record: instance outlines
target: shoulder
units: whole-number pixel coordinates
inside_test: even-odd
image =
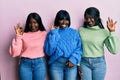
[[[25,35],[25,37],[31,34],[31,32],[24,32],[22,36],[24,37]]]
[[[109,31],[105,29],[101,29],[101,33],[106,34],[104,35],[108,36],[110,32]]]
[[[80,31],[87,29],[88,28],[80,27],[79,30]]]
[[[79,33],[83,32],[87,30],[87,28],[82,27],[81,26],[78,30]]]
[[[46,35],[47,33],[47,31],[41,31],[42,33]]]
[[[76,33],[79,32],[77,30],[73,28],[69,28],[69,31]]]
[[[73,36],[77,35],[78,37],[79,33],[78,30],[77,30],[73,28],[69,28],[70,31],[69,31],[72,37],[73,34]]]
[[[58,37],[58,28],[54,28],[56,29],[51,29],[51,30],[47,32],[47,37],[52,36],[53,36],[57,35]]]
[[[46,31],[40,31],[39,29],[38,33],[41,33],[46,34],[48,32]]]
[[[46,35],[47,33],[47,31],[38,31],[38,34],[41,34]]]
[[[60,28],[54,28],[56,29],[52,29],[47,33],[54,33],[58,32],[58,29]]]

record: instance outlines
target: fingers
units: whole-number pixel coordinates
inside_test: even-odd
[[[81,66],[77,66],[78,73],[79,79],[80,80],[82,80],[82,71],[80,67]]]
[[[115,27],[115,26],[117,22],[118,21],[113,22],[113,19],[112,19],[109,17],[108,16],[107,27]]]
[[[20,22],[16,25],[19,27],[20,27]]]
[[[19,22],[15,27],[14,25],[14,27],[16,34],[22,35],[24,31]]]
[[[109,16],[108,19],[107,24],[109,24],[110,23],[115,25],[117,22],[118,21],[113,22],[113,18],[112,20]]]
[[[116,22],[115,20],[114,25],[116,25],[117,21]]]
[[[20,29],[20,23],[19,23],[15,26],[14,27],[15,31],[16,29]]]
[[[53,29],[54,29],[54,25],[51,25],[50,28]]]
[[[74,64],[72,62],[68,61],[66,64],[67,67],[70,68],[74,67]]]
[[[108,17],[108,22],[112,23],[111,22],[113,23],[113,21],[114,20],[110,19],[110,17]]]
[[[109,16],[108,19],[107,23],[108,25],[113,24],[113,20],[112,19],[111,20]]]
[[[50,29],[53,29],[58,28],[52,24],[50,27]]]
[[[117,22],[116,20],[114,23],[113,19],[112,19],[109,17],[108,16],[107,27],[110,32],[114,32],[115,31],[115,27],[117,26],[115,26]]]

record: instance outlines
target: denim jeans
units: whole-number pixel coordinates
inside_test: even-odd
[[[81,66],[80,64],[82,71],[82,80],[104,80],[106,72],[106,63],[104,57],[98,57],[96,58],[82,58],[81,61]]]
[[[66,65],[66,63],[68,60],[62,57],[60,58],[51,64],[49,66],[49,70],[48,68],[50,79],[51,80],[76,80],[77,74],[77,67],[75,66],[72,68],[68,68]]]
[[[21,58],[20,62],[19,69],[20,80],[45,80],[46,72],[46,65],[44,57],[40,57],[42,58],[31,59],[27,58]]]

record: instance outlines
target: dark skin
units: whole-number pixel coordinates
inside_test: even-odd
[[[62,20],[60,20],[59,23],[59,27],[62,28],[66,28],[68,26],[69,22],[68,20],[64,19]],[[80,66],[77,66],[77,70],[78,68],[77,72],[78,70],[79,80],[82,80],[82,72]],[[69,60],[66,64],[67,67],[70,68],[74,67],[74,64],[70,61]],[[57,27],[53,25],[52,24],[51,29],[53,29],[57,28]]]
[[[29,21],[29,26],[28,27],[30,28],[31,32],[37,32],[39,29],[39,25],[35,19],[31,18],[30,23]],[[15,31],[17,35],[23,35],[24,31],[24,30],[21,26],[19,22],[16,26],[14,26]]]
[[[60,20],[59,21],[59,27],[62,28],[66,28],[68,26],[69,22],[68,20],[64,19]],[[74,67],[74,64],[70,61],[69,60],[66,64],[67,67],[70,68]],[[57,28],[57,27],[53,25],[52,24],[51,29],[53,29]]]
[[[114,32],[116,27],[115,24],[116,26],[117,21],[114,22],[112,18],[111,20],[108,16],[107,27],[110,32]]]
[[[74,64],[72,62],[68,61],[66,64],[67,67],[70,68],[74,67]]]
[[[117,26],[115,26],[117,22],[116,20],[114,23],[113,18],[112,20],[109,16],[107,22],[107,27],[110,32],[114,32],[115,31],[115,27]],[[91,18],[93,17],[87,14],[86,16],[86,20],[89,24],[90,28],[91,27],[95,25],[95,21],[94,18]]]
[[[82,71],[80,66],[77,66],[78,71],[77,69],[78,73],[79,77],[78,75],[79,79],[80,80],[82,80]]]
[[[24,31],[22,27],[21,28],[20,23],[18,23],[17,26],[14,26],[15,31],[17,35],[23,35]]]

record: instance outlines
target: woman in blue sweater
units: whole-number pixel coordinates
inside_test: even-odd
[[[47,35],[44,47],[45,51],[45,53],[49,56],[48,65],[49,65],[48,70],[50,78],[50,80],[76,80],[77,72],[77,65],[80,61],[81,59],[82,50],[81,45],[81,41],[78,31],[74,29],[70,28],[70,23],[71,23],[69,14],[68,12],[64,10],[60,10],[57,14],[54,22],[54,26],[52,26],[50,31]]]

